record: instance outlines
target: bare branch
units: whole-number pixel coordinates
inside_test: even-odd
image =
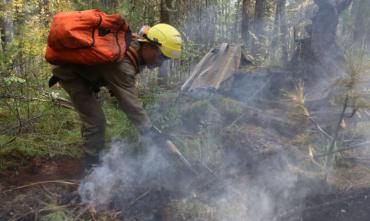
[[[67,181],[63,180],[49,180],[47,181],[41,181],[21,186],[11,189],[5,191],[2,193],[5,193],[21,189],[38,185],[47,184],[51,184],[49,183],[56,184],[73,185],[77,186],[80,185],[76,182]]]

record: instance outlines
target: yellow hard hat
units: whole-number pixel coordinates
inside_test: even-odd
[[[161,51],[166,57],[175,59],[176,58],[180,57],[182,48],[182,40],[181,35],[177,29],[170,25],[162,23],[160,23],[150,28],[148,26],[144,26],[140,32],[144,38],[144,41],[147,41],[152,43],[158,45]]]

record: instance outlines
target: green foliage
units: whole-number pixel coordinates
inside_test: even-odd
[[[21,84],[26,82],[26,80],[19,77],[13,75],[13,76],[6,77],[3,79],[6,86],[9,86],[15,83],[19,83]]]
[[[73,111],[58,107],[50,102],[51,91],[60,93],[59,89],[47,89],[47,81],[50,76],[51,66],[44,61],[44,54],[50,22],[53,15],[58,11],[81,10],[95,8],[102,10],[108,13],[120,13],[129,23],[133,31],[138,31],[143,24],[154,25],[160,21],[160,1],[139,0],[135,1],[124,0],[120,1],[116,0],[99,1],[95,0],[50,0],[46,1],[32,0],[13,0],[0,3],[0,17],[4,24],[6,35],[2,36],[0,54],[0,157],[2,161],[10,155],[15,153],[26,157],[66,155],[80,156],[80,140],[78,116]],[[196,4],[190,1],[180,1],[170,6],[170,21],[181,31],[184,41],[183,52],[181,58],[171,62],[171,74],[169,82],[178,87],[188,75],[191,67],[212,47],[221,42],[231,42],[242,43],[240,35],[241,5],[240,1],[235,1],[231,4],[226,0],[215,0],[213,1],[201,1]],[[189,121],[209,123],[199,117],[209,112],[215,119],[218,115],[215,106],[225,113],[222,117],[233,118],[241,114],[243,110],[231,100],[204,100],[192,106],[193,111],[179,110],[176,105],[177,95],[173,96],[167,91],[161,91],[157,85],[155,76],[158,70],[147,71],[152,77],[144,87],[140,88],[144,93],[140,95],[145,107],[153,118],[153,123],[163,130],[170,131],[174,128],[184,128],[183,113]],[[117,136],[129,137],[130,141],[137,142],[136,130],[119,108],[114,100],[105,99],[103,108],[108,122],[107,135],[107,140]],[[253,28],[251,28],[251,39],[255,45],[260,44],[265,53],[257,54],[257,58],[264,61],[266,52],[270,58],[265,60],[270,63],[279,64],[280,48],[270,53],[266,51],[269,47],[273,38],[278,37],[269,35],[274,32],[273,24],[275,2],[269,0],[265,12],[265,28],[266,35],[259,38],[253,34]],[[298,25],[294,22],[302,19],[302,14],[311,15],[314,8],[312,0],[287,1],[287,18],[288,28]],[[189,141],[188,146],[197,148],[202,145],[213,145],[216,136],[214,132],[205,126],[197,129],[202,135],[200,140]],[[355,93],[350,93],[353,107],[364,107],[368,104]],[[352,18],[348,9],[341,17],[341,23],[345,25],[353,24]],[[365,13],[369,9],[367,1],[362,1],[361,13]],[[370,21],[366,15],[366,24]],[[291,50],[295,48],[287,43]],[[66,93],[61,93],[63,97],[67,97]],[[245,46],[251,46],[250,42]],[[197,110],[197,114],[191,114]]]
[[[171,204],[167,210],[168,214],[171,214],[171,216],[175,220],[179,221],[194,220],[206,220],[213,221],[218,219],[215,217],[216,209],[204,203],[195,200],[189,199],[191,200],[183,201],[178,201]]]
[[[107,124],[106,139],[109,140],[116,137],[122,137],[126,138],[129,142],[136,142],[138,137],[137,138],[137,133],[135,128],[118,106],[118,104],[107,104],[102,107],[106,116],[107,122]]]
[[[71,219],[71,216],[65,213],[67,212],[64,211],[57,211],[46,215],[41,218],[41,221],[62,221]]]

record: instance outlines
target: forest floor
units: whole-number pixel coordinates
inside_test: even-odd
[[[370,154],[369,148],[358,148],[335,155],[339,158],[333,168],[326,168],[322,158],[314,159],[309,152],[311,145],[321,146],[320,140],[312,135],[312,127],[308,130],[302,130],[304,124],[298,120],[291,125],[289,108],[294,114],[298,112],[285,104],[276,106],[276,100],[267,105],[264,101],[252,107],[234,98],[218,94],[196,99],[187,97],[179,99],[178,94],[172,93],[159,98],[159,104],[151,114],[152,119],[162,125],[185,156],[208,172],[196,178],[183,175],[173,166],[162,168],[157,164],[164,159],[154,157],[148,161],[148,156],[135,158],[118,152],[108,152],[104,156],[102,165],[87,174],[80,159],[71,157],[39,158],[31,160],[25,167],[11,168],[0,172],[0,221],[12,220],[19,221],[39,220],[43,221],[82,220],[153,221],[223,221],[227,220],[276,221],[368,221],[370,216]],[[105,205],[101,206],[95,201],[84,201],[81,188],[88,185],[94,185],[93,193],[97,196],[102,196]],[[141,178],[137,169],[144,169]],[[165,176],[158,179],[157,174]],[[194,188],[186,184],[195,184]]]
[[[80,204],[81,200],[77,193],[79,183],[85,174],[83,166],[80,159],[66,158],[35,160],[28,166],[15,171],[8,170],[1,173],[0,192],[1,192],[0,221],[11,220],[95,220],[143,220],[145,219],[124,218],[123,213],[129,214],[131,212],[137,216],[147,215],[153,213],[156,218],[147,220],[174,220],[166,209],[157,211],[158,208],[146,210],[144,205],[151,204],[161,205],[165,207],[167,202],[163,205],[157,201],[168,201],[168,193],[159,191],[149,193],[144,191],[134,199],[127,211],[109,210],[97,212],[93,209]],[[354,164],[336,169],[328,178],[329,190],[306,196],[301,206],[287,208],[287,210],[276,215],[274,220],[333,221],[346,221],[350,220],[367,221],[370,216],[370,187],[370,166],[365,163],[354,163]],[[190,217],[175,220],[197,220]],[[176,197],[173,197],[171,202],[177,201]],[[152,195],[151,198],[145,195]]]

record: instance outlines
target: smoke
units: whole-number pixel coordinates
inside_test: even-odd
[[[83,179],[79,188],[80,195],[83,203],[88,204],[98,209],[104,209],[108,206],[115,200],[127,201],[133,198],[138,190],[147,187],[155,187],[158,178],[161,172],[168,168],[168,163],[155,147],[149,149],[142,154],[136,154],[130,153],[126,144],[118,141],[111,144],[111,147],[109,151],[102,154],[101,159],[101,164],[93,169],[90,174]],[[120,195],[116,194],[123,193]]]
[[[82,203],[90,205],[99,211],[113,208],[124,212],[132,206],[137,206],[146,220],[162,220],[158,218],[147,218],[155,217],[153,207],[157,210],[175,203],[181,198],[185,203],[180,206],[188,209],[184,212],[193,218],[187,220],[198,220],[192,206],[198,203],[205,204],[210,208],[203,218],[208,220],[221,221],[250,221],[264,221],[273,220],[281,212],[293,207],[302,200],[305,195],[305,191],[297,194],[297,187],[298,177],[287,168],[284,162],[286,157],[279,156],[271,160],[263,161],[255,165],[253,174],[233,171],[239,175],[220,174],[203,190],[196,189],[197,185],[192,186],[199,178],[187,176],[183,179],[180,171],[176,170],[155,146],[140,154],[130,154],[127,145],[122,142],[113,142],[110,150],[102,154],[101,158],[102,162],[100,166],[94,168],[81,182],[79,190],[82,199]],[[182,209],[178,207],[171,210],[171,216],[177,217]],[[235,156],[226,156],[226,161],[234,161]],[[173,199],[167,196],[174,192]],[[144,193],[149,193],[143,197],[139,197]],[[210,176],[211,180],[215,177]],[[203,179],[202,182],[208,181]]]
[[[258,167],[255,175],[242,177],[237,180],[225,180],[224,182],[228,183],[224,193],[220,197],[215,200],[217,211],[217,221],[225,221],[229,220],[242,221],[246,220],[255,221],[263,221],[278,220],[279,215],[301,203],[306,194],[307,191],[302,189],[298,190],[297,186],[298,182],[298,176],[292,172],[286,167],[281,165],[282,158],[278,157],[278,158],[268,162],[263,162],[259,165],[255,165]]]
[[[199,167],[202,177],[193,177],[185,175],[163,156],[159,148],[151,146],[139,154],[131,154],[128,145],[122,142],[112,142],[111,149],[101,155],[102,164],[94,169],[82,180],[79,190],[83,202],[100,210],[112,208],[128,213],[134,207],[143,214],[143,220],[163,221],[154,214],[167,209],[171,211],[168,217],[175,221],[188,220],[231,221],[251,221],[292,220],[291,217],[283,219],[281,215],[294,208],[303,206],[303,200],[308,194],[321,188],[305,181],[289,168],[290,157],[280,154],[275,154],[257,160],[247,153],[259,148],[260,143],[266,142],[273,146],[281,146],[282,142],[277,136],[276,140],[272,140],[271,136],[263,131],[261,136],[252,136],[240,137],[241,141],[247,143],[242,149],[230,153],[223,151],[224,156],[219,158],[222,169],[214,171],[214,174],[205,172],[203,167]],[[203,124],[210,124],[219,129],[227,122],[233,122],[227,116],[221,108],[215,105],[206,107],[193,113],[198,122],[193,122],[191,117],[182,121],[181,127],[198,128]],[[203,156],[213,156],[222,149],[237,149],[232,146],[215,147],[210,141],[208,146],[200,146]],[[321,97],[323,89],[327,87],[326,79],[316,84],[317,88],[310,91],[320,91]],[[249,90],[248,85],[241,85],[234,93],[244,95]],[[251,85],[261,85],[266,78],[262,78],[248,82]],[[190,19],[185,28],[192,28],[200,26]],[[212,26],[206,31],[212,33],[217,26]],[[313,69],[318,76],[323,69]],[[195,141],[198,132],[191,131]],[[205,185],[195,185],[200,182],[208,183]],[[261,88],[266,91],[272,88],[266,87]],[[304,65],[307,65],[307,61],[303,60]],[[203,140],[199,144],[205,144]],[[301,214],[295,214],[298,218]],[[204,186],[202,190],[199,186]]]

